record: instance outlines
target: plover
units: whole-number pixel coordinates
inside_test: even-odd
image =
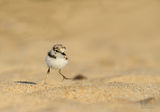
[[[48,66],[48,69],[47,74],[45,80],[45,82],[47,78],[49,73],[50,73],[50,70],[53,69],[57,70],[58,68],[58,72],[63,78],[64,79],[70,79],[72,78],[68,78],[61,73],[61,69],[65,66],[67,65],[68,61],[67,54],[66,56],[65,50],[66,52],[66,47],[61,44],[57,44],[53,46],[53,47],[48,53],[46,57],[46,62]]]

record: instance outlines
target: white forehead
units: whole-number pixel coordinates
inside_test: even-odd
[[[61,48],[60,50],[61,52],[65,52],[67,50],[65,48]]]

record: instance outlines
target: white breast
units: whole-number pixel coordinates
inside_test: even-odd
[[[58,57],[55,59],[48,56],[47,55],[46,60],[48,67],[50,67],[54,69],[60,69],[64,67],[68,62],[69,61],[64,58],[58,58]]]

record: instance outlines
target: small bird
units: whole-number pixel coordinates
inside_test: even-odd
[[[48,66],[48,69],[47,74],[45,80],[47,79],[48,75],[50,72],[50,70],[51,68],[57,70],[58,68],[58,73],[63,77],[63,81],[65,79],[70,79],[72,78],[68,78],[61,73],[61,69],[65,66],[67,65],[68,61],[67,54],[66,56],[65,50],[66,52],[66,47],[61,44],[57,44],[53,46],[53,47],[48,53],[46,57],[46,62]]]

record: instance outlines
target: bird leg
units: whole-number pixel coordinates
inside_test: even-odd
[[[50,68],[49,66],[47,73],[48,75],[50,72]]]
[[[50,72],[50,66],[47,71],[46,77],[44,79],[43,83],[46,84],[46,81],[48,77],[48,75]]]
[[[71,80],[73,78],[68,78],[61,73],[61,69],[59,69],[58,73],[59,71],[59,74],[63,77],[63,81],[65,78],[67,80]]]

